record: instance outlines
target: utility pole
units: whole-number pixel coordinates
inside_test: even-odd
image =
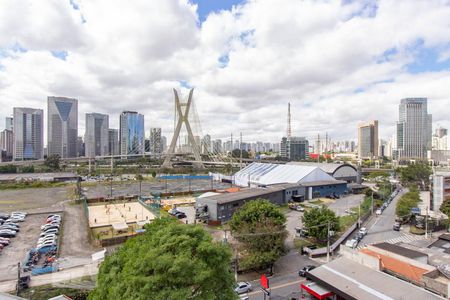
[[[17,287],[16,294],[18,297],[20,290],[20,263],[19,261],[17,265],[18,271],[18,276]]]
[[[91,159],[89,156],[88,163],[88,173],[90,177],[91,175]]]
[[[327,262],[329,262],[330,256],[330,221],[328,221],[327,228]]]
[[[428,239],[428,206],[426,206],[426,210],[425,223],[425,238]]]
[[[320,161],[320,134],[318,134],[317,139],[317,145],[316,143],[317,151],[317,162],[319,165]]]
[[[374,206],[373,189],[372,191],[371,198],[371,214],[373,214]]]
[[[240,132],[240,141],[239,145],[240,151],[240,161],[239,165],[241,171],[242,168],[242,150],[243,152],[242,145],[242,132]]]
[[[328,150],[328,135],[326,131],[325,147],[325,155],[326,163],[328,163],[328,158],[327,154]]]

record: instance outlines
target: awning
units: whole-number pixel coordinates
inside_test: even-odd
[[[116,230],[124,230],[128,229],[128,225],[125,223],[114,223],[116,224],[112,224],[113,229]]]
[[[148,224],[151,222],[148,220],[143,220],[141,221],[137,221],[137,225],[142,227],[143,226],[146,224]]]
[[[103,260],[105,256],[106,250],[106,249],[103,250],[92,254],[92,261],[96,261]]]
[[[314,282],[310,282],[306,283],[302,283],[300,288],[306,291],[311,295],[320,300],[326,299],[326,298],[334,295],[334,293]]]

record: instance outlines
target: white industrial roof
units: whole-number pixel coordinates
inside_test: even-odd
[[[280,183],[303,183],[317,181],[334,181],[335,179],[317,166],[287,165],[260,163],[253,163],[236,173],[234,177],[235,184],[241,186],[255,186],[268,185]]]
[[[356,173],[356,168],[353,166],[349,164],[329,163],[325,163],[305,162],[289,162],[286,164],[291,165],[311,166],[315,166],[319,167],[326,172],[330,174],[332,174],[338,169],[344,167],[348,167],[354,169]]]

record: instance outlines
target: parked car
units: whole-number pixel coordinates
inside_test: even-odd
[[[368,232],[367,228],[365,227],[361,227],[359,231],[359,233],[363,234],[361,235],[366,235]]]
[[[250,299],[247,293],[245,293],[238,296],[240,297],[239,300],[249,300]]]
[[[241,294],[250,292],[252,289],[252,287],[250,283],[248,282],[239,282],[234,289],[237,294]]]
[[[359,232],[358,232],[356,236],[356,239],[358,242],[362,240],[364,236],[364,234],[363,234]]]
[[[308,265],[304,267],[300,270],[299,269],[298,275],[302,277],[306,277],[306,273],[314,269],[315,268],[317,268],[313,265]]]
[[[51,246],[56,245],[56,241],[52,240],[54,241],[48,241],[38,244],[37,243],[37,248],[41,248],[47,246]]]
[[[46,234],[58,234],[59,230],[55,228],[51,228],[51,229],[44,230],[44,232],[40,234],[44,236]]]
[[[350,239],[349,241],[348,239],[345,245],[348,247],[353,249],[356,248],[356,247],[358,243],[359,242],[355,239]]]
[[[5,237],[9,238],[14,237],[16,236],[16,232],[11,230],[7,230],[3,229],[4,230],[0,230],[0,237]]]
[[[17,227],[5,225],[0,225],[0,230],[5,229],[12,230],[16,232],[20,231]]]
[[[168,210],[169,215],[170,215],[174,216],[176,213],[180,213],[179,212],[176,208],[173,208]]]
[[[23,222],[24,220],[24,218],[18,217],[13,217],[15,216],[11,217],[5,221],[5,223],[8,222],[12,222],[14,223],[19,222]]]
[[[400,231],[401,225],[399,222],[395,222],[397,223],[394,223],[393,228],[394,231]]]
[[[59,224],[51,223],[47,224],[41,226],[41,230],[45,230],[51,228],[58,228],[59,230]]]
[[[187,217],[185,213],[180,211],[178,212],[175,214],[174,213],[174,217],[179,218],[177,219],[182,219]]]
[[[382,210],[381,209],[377,209],[376,212],[377,217],[378,216],[382,214]]]

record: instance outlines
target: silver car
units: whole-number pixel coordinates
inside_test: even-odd
[[[236,289],[234,289],[237,294],[240,294],[247,293],[252,290],[252,287],[250,283],[248,282],[239,282],[235,288]]]

